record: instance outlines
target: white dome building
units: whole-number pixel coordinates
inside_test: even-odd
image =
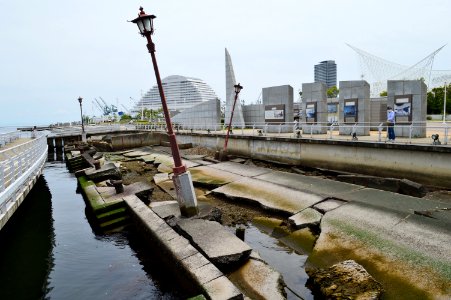
[[[174,110],[181,111],[207,101],[218,99],[217,95],[210,86],[200,79],[176,75],[171,75],[162,80],[163,89],[165,94],[167,104],[169,110],[174,111]],[[142,108],[159,110],[162,107],[158,87],[154,86],[145,94],[132,110],[133,113],[140,113]]]

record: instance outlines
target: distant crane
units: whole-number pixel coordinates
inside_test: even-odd
[[[121,105],[127,113],[128,114],[130,115],[131,113],[129,109],[122,104]]]

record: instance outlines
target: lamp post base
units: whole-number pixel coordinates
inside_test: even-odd
[[[83,134],[82,132],[82,142],[85,143],[87,142],[87,135],[85,131]]]
[[[173,174],[173,181],[175,188],[177,196],[177,200],[179,204],[181,215],[185,217],[191,217],[197,215],[198,213],[197,199],[195,193],[192,181],[191,175],[189,171],[184,172],[179,174]]]

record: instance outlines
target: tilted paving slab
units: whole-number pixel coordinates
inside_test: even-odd
[[[291,226],[297,229],[303,228],[309,226],[315,226],[319,224],[323,215],[321,213],[314,209],[310,208],[306,208],[300,212],[288,218],[288,222],[289,222]]]
[[[318,267],[328,267],[343,260],[352,259],[361,263],[377,281],[381,282],[386,289],[387,297],[394,299],[401,295],[408,299],[429,298],[445,298],[449,290],[449,283],[451,279],[451,227],[442,221],[418,215],[410,214],[401,209],[394,210],[361,202],[351,202],[325,214],[321,222],[321,233],[306,264]],[[393,282],[398,282],[394,287]],[[386,201],[397,201],[393,199]]]
[[[223,162],[221,163],[215,164],[210,166],[210,167],[226,171],[243,176],[248,177],[252,177],[271,172],[271,169],[268,169],[254,166],[246,165],[241,164],[232,162]]]
[[[259,203],[263,208],[279,212],[294,214],[323,200],[321,196],[289,188],[265,181],[252,178],[245,178],[241,180],[233,182],[215,189],[211,192],[214,194],[220,195],[240,200]]]
[[[137,151],[133,151],[126,153],[125,153],[122,155],[128,158],[135,158],[148,155],[151,153],[149,151],[135,150]]]
[[[254,259],[249,259],[245,264],[231,274],[229,275],[229,279],[243,290],[245,290],[248,297],[252,299],[285,299],[283,279],[280,273],[276,271],[263,261]]]
[[[162,164],[172,168],[174,164],[174,162],[173,157],[165,154],[154,154],[155,158],[154,159],[154,164]],[[197,163],[192,162],[188,160],[182,160],[182,164],[186,166],[188,168],[192,168],[200,165]]]
[[[157,184],[157,185],[167,193],[174,199],[177,199],[176,191],[174,185],[173,181],[172,180],[168,180],[166,181],[162,181]]]
[[[124,185],[124,192],[117,194],[115,188],[106,186],[107,187],[97,187],[97,190],[104,200],[106,202],[110,202],[119,200],[124,197],[148,192],[149,196],[153,188],[151,185],[146,182],[136,182],[129,185]]]
[[[325,197],[339,197],[343,193],[358,190],[363,188],[362,186],[341,182],[323,178],[279,171],[272,171],[272,172],[257,176],[255,178],[298,190],[309,192],[318,195],[322,195]]]
[[[151,207],[152,209],[160,218],[165,219],[172,216],[177,217],[177,218],[181,216],[180,208],[178,202],[176,201],[164,201],[166,202],[170,202],[165,205],[160,205]]]
[[[327,212],[337,208],[347,203],[348,202],[340,200],[334,199],[328,199],[324,201],[315,205],[314,204],[314,208],[322,213],[327,213]]]
[[[230,172],[217,169],[213,168],[210,166],[201,166],[190,169],[191,177],[192,177],[193,183],[197,183],[207,185],[218,186],[222,185],[239,180],[243,179],[243,176],[235,174]]]
[[[135,196],[128,196],[123,198],[130,209],[131,213],[139,224],[147,229],[145,232],[153,238],[157,240],[157,244],[164,256],[168,256],[168,262],[182,268],[183,272],[187,277],[182,280],[190,280],[207,294],[209,299],[243,299],[243,295],[228,278],[223,275],[222,272],[209,261],[183,237],[179,235],[147,206]]]
[[[341,198],[348,201],[353,201],[363,203],[369,205],[383,208],[406,213],[407,214],[412,214],[416,211],[422,211],[433,210],[443,208],[451,208],[451,205],[448,203],[409,196],[386,191],[379,190],[368,188],[363,189],[342,194]],[[445,218],[441,221],[451,224],[451,220],[449,218]]]
[[[210,261],[217,265],[222,266],[232,265],[246,260],[249,256],[252,250],[249,246],[234,235],[225,229],[217,222],[198,219],[184,219],[176,221],[178,226],[185,236],[192,241],[192,244],[205,254]]]
[[[169,180],[169,174],[167,173],[158,173],[153,176],[153,181],[154,179],[155,184],[159,184],[161,182]],[[172,173],[172,170],[171,171]]]

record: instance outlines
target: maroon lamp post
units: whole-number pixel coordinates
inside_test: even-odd
[[[227,150],[227,148],[229,135],[232,124],[232,123],[234,112],[235,107],[238,96],[238,95],[243,87],[242,87],[239,82],[237,85],[234,85],[235,91],[235,96],[230,119],[226,136],[224,145],[224,149],[223,150],[225,154]]]
[[[82,133],[82,141],[85,142],[86,142],[86,136],[84,128],[84,123],[82,111],[82,102],[83,98],[81,97],[78,98],[78,99],[80,106],[81,121]]]
[[[157,17],[154,15],[147,15],[144,11],[142,7],[140,7],[140,12],[137,18],[131,21],[137,25],[142,36],[146,37],[148,43],[147,46],[148,50],[151,55],[154,70],[163,110],[167,128],[167,132],[174,162],[173,173],[173,180],[177,195],[177,199],[179,204],[182,215],[189,217],[197,214],[198,210],[197,205],[197,201],[194,190],[190,173],[182,163],[181,157],[175,135],[173,131],[171,120],[164,93],[155,54],[155,45],[153,42],[151,37],[154,31],[153,24],[153,20]]]

